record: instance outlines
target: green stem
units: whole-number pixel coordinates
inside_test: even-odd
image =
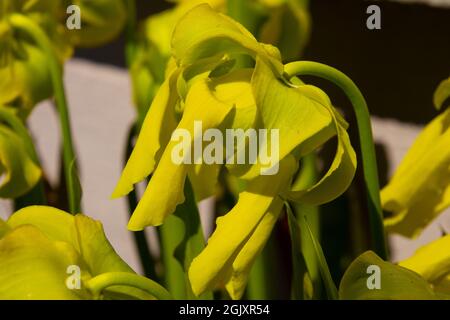
[[[127,272],[111,272],[99,275],[91,279],[87,283],[87,287],[93,294],[95,298],[99,297],[102,291],[109,287],[114,286],[121,285],[128,286],[143,290],[156,298],[160,300],[171,300],[172,298],[169,292],[163,287],[157,283],[152,280],[136,274]]]
[[[71,133],[69,112],[63,83],[62,70],[55,52],[48,38],[42,29],[30,19],[23,15],[19,14],[12,14],[9,19],[10,23],[16,28],[24,32],[30,36],[43,51],[47,57],[51,76],[55,99],[59,115],[63,142],[63,151],[65,180],[68,184],[67,191],[68,189],[69,208],[70,212],[75,214],[81,211],[80,200],[79,200],[76,181],[73,177],[72,166],[75,166],[75,173],[78,177],[78,172],[75,163],[75,155]]]
[[[309,236],[303,232],[300,233],[301,250],[308,268],[309,276],[312,282],[313,288],[313,297],[311,298],[317,299],[320,297],[322,284],[320,275],[319,264],[314,248],[309,245]],[[304,218],[308,221],[313,233],[320,239],[320,214],[319,207],[305,204],[296,203],[293,204],[294,210],[298,224],[300,225],[304,224]],[[299,183],[308,187],[313,185],[317,180],[316,155],[311,153],[302,158],[302,169]]]
[[[307,75],[316,76],[328,80],[332,82],[344,91],[352,104],[357,120],[365,182],[367,190],[369,213],[369,218],[371,230],[372,244],[374,251],[383,259],[387,259],[387,252],[383,222],[383,215],[381,207],[377,167],[375,151],[370,120],[370,116],[366,102],[362,94],[358,88],[350,78],[338,70],[326,65],[309,61],[301,61],[287,64],[285,67],[285,72],[289,78],[298,75]]]

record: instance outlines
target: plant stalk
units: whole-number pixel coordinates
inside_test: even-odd
[[[68,185],[67,188],[69,204],[69,211],[73,214],[81,212],[80,200],[78,196],[78,191],[77,180],[73,178],[74,173],[78,178],[78,171],[75,162],[76,161],[72,138],[69,112],[64,88],[62,70],[55,52],[48,38],[42,29],[30,19],[23,15],[19,14],[12,14],[9,19],[11,24],[16,28],[28,34],[44,52],[48,58],[49,66],[54,94],[59,116],[60,123],[63,142],[63,160],[65,180]]]
[[[383,214],[381,206],[379,185],[375,149],[373,140],[370,116],[366,102],[363,95],[353,81],[343,73],[332,67],[320,63],[308,61],[300,61],[287,64],[284,68],[288,78],[304,75],[316,76],[330,81],[339,87],[348,97],[353,107],[356,117],[360,142],[362,162],[364,174],[364,178],[367,190],[369,214],[369,218],[373,250],[383,259],[387,259],[387,251],[383,221]]]

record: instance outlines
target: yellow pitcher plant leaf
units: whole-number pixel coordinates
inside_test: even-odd
[[[72,215],[55,208],[44,206],[30,206],[18,211],[11,216],[6,223],[7,227],[6,231],[3,235],[5,239],[16,230],[22,230],[26,227],[33,227],[34,232],[30,239],[31,243],[36,238],[45,238],[47,244],[40,249],[40,244],[36,241],[37,251],[37,256],[23,256],[21,260],[32,268],[39,257],[39,252],[47,250],[45,246],[51,247],[53,246],[62,247],[77,260],[72,263],[66,264],[63,271],[63,276],[68,277],[66,270],[69,265],[78,265],[84,275],[82,280],[85,281],[92,277],[111,272],[122,272],[135,273],[132,269],[125,263],[115,251],[105,236],[101,223],[81,214]],[[153,297],[139,289],[122,285],[109,288],[104,292],[104,297],[111,297],[124,296],[130,298],[152,299]],[[44,288],[40,282],[35,282],[36,287],[28,288],[30,294],[36,294]],[[61,299],[70,298],[62,295],[59,290],[52,293]],[[49,269],[46,276],[51,277],[55,276],[53,269]],[[0,260],[3,260],[2,252],[0,252]],[[4,286],[0,282],[0,292]],[[10,255],[16,259],[14,252]],[[61,283],[65,286],[65,280]]]
[[[68,278],[67,269],[70,265],[82,266],[82,262],[74,248],[69,243],[58,241],[53,241],[49,239],[37,228],[31,225],[23,225],[7,233],[0,241],[0,268],[2,271],[0,274],[0,299],[59,299],[68,299],[72,300],[77,299],[88,298],[87,290],[71,290],[66,285],[66,279]]]
[[[367,251],[353,261],[346,271],[340,283],[339,294],[340,299],[349,300],[434,300],[438,298],[429,283],[418,274],[406,268],[384,261],[371,251]],[[374,278],[379,276],[379,287],[369,288],[369,286],[376,286],[376,281],[368,278],[372,276]],[[370,265],[373,268],[370,275],[368,272]],[[375,275],[374,272],[380,272]]]

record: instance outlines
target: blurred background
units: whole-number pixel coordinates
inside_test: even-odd
[[[379,164],[381,186],[384,186],[422,127],[438,114],[432,104],[432,95],[439,82],[450,75],[450,0],[382,1],[342,0],[311,0],[312,35],[301,59],[322,62],[341,70],[353,79],[366,97],[373,119],[373,127]],[[128,131],[135,118],[129,76],[125,66],[124,39],[120,38],[106,46],[93,49],[77,49],[75,58],[68,62],[65,72],[66,87],[70,106],[76,147],[79,156],[85,213],[103,222],[107,235],[120,255],[136,270],[142,271],[131,233],[126,228],[128,217],[125,199],[110,200],[110,195],[119,177],[125,157],[125,146]],[[322,240],[329,265],[345,267],[351,258],[341,254],[351,243],[348,221],[355,218],[349,209],[347,215],[332,214],[332,208],[340,207],[349,208],[358,204],[352,200],[363,197],[360,176],[349,191],[350,195],[322,208]],[[30,118],[30,126],[37,143],[50,183],[56,184],[59,174],[59,145],[58,122],[50,104],[45,103],[34,111]],[[390,236],[391,260],[397,261],[412,254],[416,247],[433,239],[450,230],[450,214],[447,212],[428,228],[418,240],[407,240],[398,236]],[[346,98],[338,89],[326,82],[305,78],[306,82],[318,85],[328,93],[335,105],[341,108],[350,122],[352,141],[357,141],[355,124]],[[170,3],[162,0],[137,0],[140,20],[170,7]],[[381,6],[382,23],[381,30],[367,30],[366,25],[366,9],[371,3]],[[206,199],[201,205],[206,231],[210,233],[214,220],[207,214],[214,202]],[[153,230],[148,228],[149,241],[154,254],[158,254],[157,243]],[[2,202],[4,216],[12,209],[9,203]],[[338,267],[333,275],[338,279],[341,268]],[[290,251],[286,249],[281,255],[288,257]],[[278,234],[283,242],[288,235]]]

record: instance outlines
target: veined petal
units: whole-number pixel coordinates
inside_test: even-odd
[[[179,71],[174,71],[165,81],[158,92],[146,116],[134,149],[123,171],[120,179],[111,197],[115,198],[123,196],[127,194],[133,189],[133,185],[139,182],[152,173],[161,156],[163,149],[169,141],[172,133],[176,126],[176,123],[174,111],[178,98],[176,91],[176,83]]]
[[[258,110],[262,120],[262,127],[267,130],[268,141],[259,140],[259,154],[272,154],[271,150],[278,151],[278,161],[283,159],[295,149],[296,155],[300,157],[312,151],[322,144],[335,134],[332,118],[327,107],[312,99],[296,88],[288,86],[279,79],[262,60],[258,59],[252,80],[253,94],[255,98]],[[246,168],[242,166],[240,170],[232,172],[244,179],[251,179],[260,174],[263,168],[260,159],[263,157],[258,157],[256,164]],[[278,130],[279,136],[278,141],[274,141],[275,145],[272,145],[272,135],[274,130]]]
[[[263,217],[234,260],[231,266],[231,271],[229,279],[227,279],[225,287],[231,298],[237,300],[241,298],[244,293],[248,280],[250,272],[254,262],[266,244],[275,225],[282,211],[283,205],[283,200],[280,198],[276,198],[272,203],[267,212]]]
[[[381,192],[381,198],[384,209],[393,213],[393,216],[385,219],[385,226],[388,231],[399,233],[408,237],[414,237],[443,210],[450,204],[450,148],[450,108],[425,127],[411,147],[390,182]]]
[[[3,126],[0,126],[0,173],[4,175],[0,188],[0,197],[7,198],[15,198],[22,195],[31,189],[39,180],[41,176],[41,171],[37,165],[32,160],[27,152],[22,140],[11,130]]]
[[[204,130],[211,128],[218,128],[233,108],[233,104],[225,104],[215,98],[212,94],[209,85],[208,80],[202,78],[194,83],[188,93],[185,104],[185,108],[182,119],[174,132],[182,132],[187,133],[189,141],[180,141],[171,140],[165,149],[161,159],[146,189],[144,194],[130,220],[128,227],[131,230],[142,230],[145,226],[162,224],[166,216],[174,212],[176,206],[184,201],[184,197],[183,193],[185,180],[187,173],[187,164],[183,163],[179,164],[175,163],[173,157],[174,149],[184,143],[189,143],[188,147],[189,151],[195,143],[202,144],[201,138]],[[189,154],[184,154],[183,157],[188,156],[192,158],[187,162],[193,164],[195,160],[191,153]],[[201,131],[197,132],[196,127],[196,123],[201,123]]]
[[[446,235],[420,248],[409,258],[400,262],[399,265],[416,272],[430,282],[434,282],[443,276],[450,273],[450,235]]]
[[[254,179],[249,185],[246,191],[242,192],[239,196],[239,200],[232,210],[224,216],[217,219],[217,228],[210,238],[206,247],[193,261],[189,269],[189,277],[194,294],[199,295],[209,289],[212,289],[221,283],[224,283],[231,275],[233,263],[252,235],[263,218],[276,200],[280,191],[285,188],[296,168],[296,163],[293,157],[287,157],[280,165],[280,170],[278,174],[273,176],[260,176]],[[247,261],[241,258],[237,263],[237,268],[238,272],[246,268],[247,264],[251,264],[251,260]],[[247,250],[255,250],[254,246],[250,244]],[[257,235],[258,243],[263,237],[261,234]]]
[[[188,12],[184,17],[180,19],[174,31],[172,41],[173,54],[181,66],[188,65],[196,60],[221,54],[248,54],[254,56],[259,56],[269,64],[277,74],[281,74],[283,69],[279,52],[271,46],[269,50],[267,45],[259,44],[250,32],[237,22],[226,16],[213,10],[208,4],[201,4]]]

